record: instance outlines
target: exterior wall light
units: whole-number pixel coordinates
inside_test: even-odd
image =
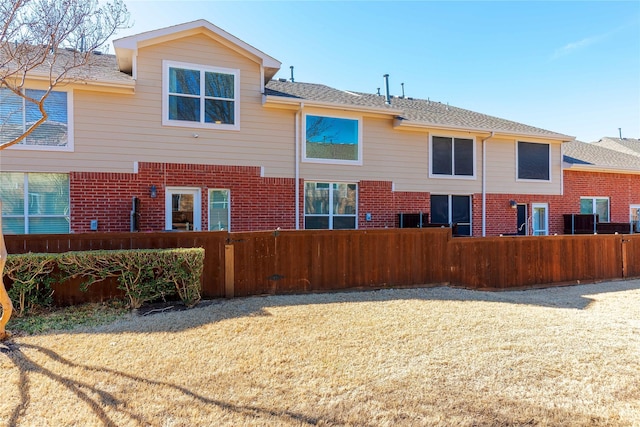
[[[157,189],[155,185],[151,185],[150,190],[150,197],[152,198],[156,198],[157,196]]]
[[[517,202],[514,200],[510,200],[509,203],[510,207],[514,209],[517,207]]]

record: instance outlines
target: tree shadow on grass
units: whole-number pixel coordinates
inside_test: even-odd
[[[595,302],[593,295],[629,291],[640,289],[640,280],[630,280],[571,286],[556,286],[548,288],[501,292],[472,290],[442,286],[421,288],[390,288],[378,290],[356,290],[328,293],[273,295],[202,301],[198,306],[185,311],[161,310],[148,316],[132,315],[129,319],[100,327],[89,329],[89,333],[152,332],[178,332],[197,327],[230,319],[246,317],[270,316],[269,308],[293,306],[307,306],[330,304],[353,304],[375,302],[402,301],[400,300],[483,302],[521,305],[563,309],[585,310]],[[74,332],[82,333],[87,332],[81,329]]]
[[[50,379],[66,388],[91,409],[100,424],[107,426],[116,426],[116,422],[109,416],[107,409],[126,415],[133,422],[137,425],[154,425],[155,421],[148,419],[127,408],[127,402],[116,397],[113,393],[103,390],[97,385],[57,373],[37,363],[26,355],[21,349],[27,349],[39,352],[46,356],[51,360],[69,368],[80,369],[87,374],[96,373],[103,373],[119,379],[142,383],[148,386],[159,388],[167,388],[178,394],[204,404],[213,406],[239,415],[250,417],[266,417],[276,420],[295,422],[301,425],[317,425],[321,420],[302,414],[286,411],[280,411],[246,405],[236,405],[199,394],[185,387],[161,381],[145,378],[108,368],[91,366],[75,363],[44,347],[31,344],[10,342],[0,347],[0,354],[5,354],[19,370],[19,380],[18,385],[20,397],[20,401],[9,418],[7,425],[12,426],[20,425],[20,420],[26,416],[32,397],[30,384],[33,376],[40,375]],[[322,420],[329,423],[340,423],[335,420]],[[168,405],[173,404],[169,400]]]

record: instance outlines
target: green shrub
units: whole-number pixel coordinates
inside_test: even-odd
[[[49,307],[52,302],[52,293],[51,285],[57,280],[52,274],[56,266],[57,254],[38,254],[30,253],[26,254],[8,255],[6,262],[4,273],[6,277],[10,279],[12,283],[8,290],[8,293],[16,310],[16,315],[19,317],[38,308]]]
[[[152,249],[72,252],[57,254],[23,254],[9,255],[5,268],[5,275],[12,281],[8,291],[18,316],[32,312],[37,308],[46,308],[52,305],[52,284],[64,282],[75,277],[82,277],[81,289],[85,291],[93,284],[111,277],[118,279],[118,288],[124,290],[131,308],[138,308],[146,302],[178,296],[188,308],[195,305],[201,300],[201,280],[204,263],[204,248],[181,248],[177,249]]]
[[[190,249],[151,249],[129,250],[73,252],[66,253],[59,261],[60,269],[69,277],[81,277],[85,280],[82,285],[84,290],[94,283],[110,277],[116,277],[119,283],[118,288],[123,289],[129,299],[131,308],[139,308],[143,303],[176,295],[188,306],[193,306],[200,300],[201,278],[203,269],[204,249],[200,248]]]

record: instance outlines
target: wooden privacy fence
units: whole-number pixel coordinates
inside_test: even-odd
[[[450,229],[415,229],[338,230],[326,231],[315,230],[232,233],[220,232],[98,233],[86,234],[5,236],[9,253],[42,252],[60,252],[80,250],[189,247],[202,247],[206,250],[203,280],[203,296],[207,298],[328,291],[356,288],[406,287],[439,284],[448,284],[476,289],[506,289],[640,277],[640,235],[572,235],[533,237],[452,238]],[[111,292],[99,291],[86,295],[81,293],[74,284],[57,284],[54,295],[57,302],[72,303],[107,298]]]

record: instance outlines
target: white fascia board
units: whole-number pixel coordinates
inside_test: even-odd
[[[196,30],[201,28],[217,35],[231,44],[250,54],[259,59],[262,65],[266,68],[280,69],[281,62],[250,45],[218,27],[203,19],[198,20],[164,28],[150,31],[114,40],[113,43],[117,55],[119,50],[123,53],[127,51],[135,51],[140,45],[147,46],[177,37],[181,33]]]
[[[309,100],[310,99],[284,97],[271,95],[265,95],[263,98],[263,105],[285,105],[298,106],[302,103],[304,103],[305,107],[313,107],[344,110],[366,113],[371,113],[395,116],[402,114],[402,110],[387,108],[383,108],[371,107],[330,102]]]
[[[640,174],[640,169],[608,167],[595,165],[588,165],[576,164],[568,163],[563,161],[562,166],[563,170],[569,170],[589,172],[611,173],[626,174]]]
[[[567,142],[574,140],[575,137],[559,134],[540,134],[536,133],[500,131],[495,129],[479,128],[460,126],[447,125],[435,123],[417,122],[412,122],[405,119],[396,119],[394,123],[394,129],[419,130],[438,129],[455,130],[490,134],[494,131],[494,138],[500,135],[514,137],[533,137],[543,139],[549,139]]]

